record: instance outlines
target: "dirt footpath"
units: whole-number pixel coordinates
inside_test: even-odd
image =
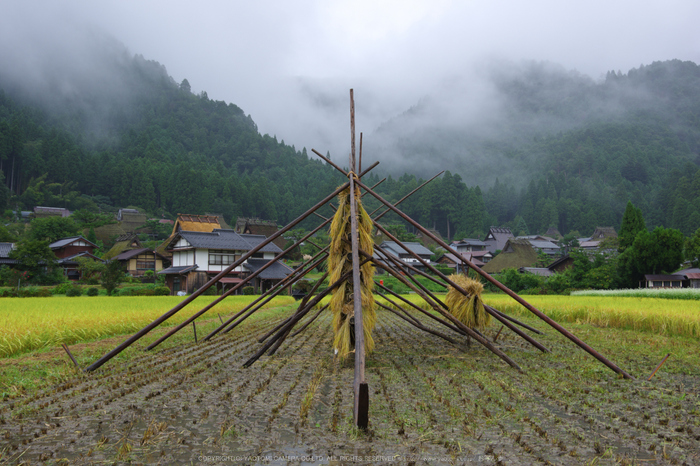
[[[246,370],[241,365],[260,347],[256,340],[276,322],[267,320],[242,325],[233,332],[209,342],[147,352],[123,365],[112,361],[90,375],[80,375],[48,390],[0,402],[0,462],[11,464],[126,464],[344,464],[348,463],[562,465],[599,464],[700,464],[700,418],[699,377],[667,374],[651,382],[623,380],[547,328],[545,337],[536,337],[554,351],[544,355],[516,337],[503,334],[498,339],[500,346],[525,369],[520,374],[477,344],[453,344],[408,326],[389,313],[381,312],[375,333],[376,351],[367,360],[367,378],[370,389],[370,429],[366,433],[355,431],[352,421],[352,361],[335,361],[331,349],[330,315],[321,316],[308,330],[287,341],[273,357],[266,356]]]

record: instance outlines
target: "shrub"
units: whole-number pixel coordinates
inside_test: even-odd
[[[96,288],[92,287],[87,289],[86,294],[88,296],[98,296],[99,294],[99,290]]]
[[[307,293],[311,290],[312,286],[310,282],[307,280],[304,279],[297,281],[293,288],[295,290],[301,293]]]
[[[455,273],[455,269],[452,268],[446,265],[440,264],[433,264],[434,268],[444,274],[444,275],[448,276]]]
[[[159,296],[166,296],[170,295],[170,289],[166,286],[158,286],[154,288],[154,295]]]
[[[75,297],[80,296],[83,294],[83,290],[81,286],[74,285],[69,288],[66,292],[66,296],[69,297]]]
[[[3,289],[0,293],[0,297],[18,297],[19,293],[17,289],[13,288],[8,288],[10,289]]]
[[[53,287],[52,292],[54,294],[66,294],[67,290],[73,286],[73,284],[68,282],[65,282]]]
[[[243,287],[242,292],[243,295],[253,295],[255,291],[253,286],[247,286],[245,287]]]

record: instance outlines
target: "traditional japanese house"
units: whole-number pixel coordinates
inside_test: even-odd
[[[63,270],[65,275],[71,280],[78,280],[81,278],[76,259],[81,256],[96,261],[105,262],[93,254],[94,249],[98,246],[79,235],[74,237],[64,238],[50,244],[49,247],[54,253],[57,259],[58,264]]]
[[[264,241],[265,237],[261,235],[238,234],[233,230],[217,229],[210,232],[187,231],[183,230],[177,232],[167,242],[166,249],[172,256],[172,265],[158,273],[166,275],[166,284],[173,294],[183,291],[189,293],[197,289],[237,260],[245,253]],[[241,282],[243,277],[253,272],[283,251],[274,244],[268,244],[255,254],[246,262],[234,269],[219,281],[220,290]],[[258,291],[267,289],[293,271],[282,263],[277,262],[257,277],[253,285]]]

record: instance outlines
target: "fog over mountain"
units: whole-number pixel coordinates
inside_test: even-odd
[[[401,119],[403,127],[419,126],[426,132],[431,125],[473,126],[473,138],[486,138],[507,112],[494,81],[493,63],[514,63],[521,68],[523,60],[561,64],[563,73],[581,73],[581,79],[599,83],[609,70],[626,70],[658,60],[677,59],[700,62],[700,50],[693,22],[700,12],[700,5],[691,1],[606,2],[597,1],[574,5],[547,0],[519,3],[500,1],[482,3],[444,0],[323,2],[318,0],[245,2],[210,1],[194,6],[184,2],[158,1],[144,3],[111,1],[85,3],[75,0],[58,3],[47,1],[24,2],[11,0],[4,3],[0,23],[0,73],[14,78],[32,95],[51,95],[60,107],[59,95],[79,97],[97,85],[104,91],[95,94],[110,96],[128,106],[129,92],[125,93],[118,73],[120,59],[137,54],[163,64],[177,83],[187,78],[195,93],[205,91],[210,98],[236,104],[252,117],[261,130],[298,147],[308,147],[344,158],[349,149],[348,89],[355,88],[358,131],[364,131],[368,158],[392,160],[390,171],[400,162],[398,148],[390,145],[387,128]],[[90,115],[91,131],[101,133],[99,115]],[[442,152],[439,147],[425,148],[424,158]],[[420,170],[412,156],[406,165]],[[447,163],[459,154],[444,154]],[[405,119],[407,112],[414,115],[410,124]],[[101,54],[106,47],[115,53]]]

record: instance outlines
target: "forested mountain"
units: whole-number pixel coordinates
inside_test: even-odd
[[[367,138],[369,152],[380,154],[394,172],[422,173],[443,166],[461,175],[468,185],[482,185],[488,221],[497,224],[524,225],[529,232],[541,232],[554,225],[563,233],[573,230],[589,233],[592,225],[619,225],[626,202],[630,199],[643,210],[649,224],[677,228],[689,234],[700,226],[700,70],[695,63],[672,60],[639,67],[626,73],[609,72],[602,83],[547,63],[534,63],[486,66],[479,90],[485,97],[477,98],[458,82],[452,82],[450,92],[444,89],[436,96],[428,97],[404,114],[388,122]],[[474,106],[473,110],[462,110],[459,106]]]
[[[517,232],[536,233],[555,225],[562,232],[590,233],[597,225],[619,226],[626,203],[630,199],[643,211],[649,227],[660,225],[681,229],[686,235],[700,227],[700,69],[694,63],[673,61],[642,66],[625,74],[612,72],[601,83],[547,64],[505,65],[486,67],[476,108],[463,98],[466,84],[454,81],[364,138],[367,152],[378,155],[382,164],[367,181],[375,184],[384,173],[393,175],[376,190],[393,201],[420,184],[421,178],[447,168],[448,172],[401,206],[410,215],[446,236],[483,235],[489,225],[512,226]],[[172,217],[178,213],[221,213],[228,221],[238,215],[263,217],[285,225],[344,181],[331,167],[274,137],[260,134],[253,120],[234,104],[209,99],[205,92],[194,95],[187,80],[177,84],[159,63],[128,54],[119,44],[107,43],[92,52],[101,72],[96,75],[71,67],[54,70],[38,92],[0,70],[0,168],[5,178],[0,194],[1,210],[47,205],[90,210],[137,206],[156,216]]]

